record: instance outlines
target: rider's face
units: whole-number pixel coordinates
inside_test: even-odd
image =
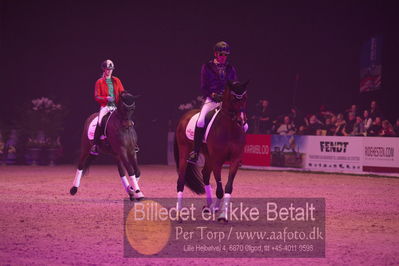
[[[104,75],[108,77],[112,75],[113,70],[111,69],[105,69],[104,71]]]
[[[227,59],[227,54],[222,52],[215,52],[215,57],[218,62],[222,64],[226,63]]]

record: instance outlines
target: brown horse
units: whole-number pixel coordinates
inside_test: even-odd
[[[144,196],[138,185],[138,180],[140,176],[140,170],[138,166],[136,150],[137,139],[137,135],[132,123],[131,117],[135,109],[135,99],[138,98],[125,91],[121,93],[119,102],[116,110],[111,113],[105,126],[105,130],[107,139],[100,142],[100,152],[113,155],[117,164],[120,177],[125,190],[129,196],[131,200],[141,200]],[[88,129],[91,122],[99,113],[94,113],[86,120],[82,137],[81,152],[75,177],[72,187],[69,194],[74,195],[77,193],[81,178],[85,175],[96,156],[89,153],[92,145],[92,141],[88,139]],[[125,173],[125,168],[130,178],[130,185]]]
[[[196,165],[186,163],[190,152],[193,148],[193,142],[186,137],[186,128],[192,116],[196,114],[199,110],[192,110],[183,115],[177,126],[175,141],[175,159],[178,172],[177,189],[178,195],[177,208],[182,209],[182,202],[184,186],[186,185],[194,192],[198,194],[204,194],[206,191],[207,199],[207,211],[217,211],[223,198],[222,211],[218,217],[219,221],[227,222],[228,218],[227,207],[229,204],[231,195],[233,188],[233,182],[240,164],[245,144],[245,131],[243,126],[245,122],[241,112],[246,109],[247,95],[246,89],[248,82],[242,84],[238,82],[228,83],[224,92],[221,108],[214,121],[210,129],[206,140],[206,144],[202,144],[201,151],[205,158],[205,163],[201,173]],[[227,160],[230,164],[228,180],[224,190],[222,186],[221,175],[222,166]],[[214,203],[212,200],[212,192],[209,181],[212,171],[217,184],[216,193],[217,199]]]

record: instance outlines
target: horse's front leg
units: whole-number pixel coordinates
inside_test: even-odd
[[[230,207],[231,194],[233,190],[233,184],[238,168],[240,164],[240,160],[239,158],[237,159],[232,161],[229,170],[229,174],[227,183],[226,183],[224,196],[223,198],[222,211],[218,218],[218,221],[227,222],[228,220],[228,215]]]
[[[206,157],[204,168],[202,169],[202,173],[203,179],[205,186],[206,197],[207,203],[207,207],[210,208],[212,204],[212,189],[210,183],[211,170],[211,166],[209,165],[209,161]]]
[[[141,175],[141,173],[140,169],[138,165],[137,157],[137,153],[134,151],[132,151],[129,156],[130,161],[132,166],[134,170],[134,173],[136,177],[136,178],[138,182]]]
[[[134,195],[133,191],[130,187],[129,183],[125,174],[125,170],[122,161],[118,158],[116,158],[117,167],[118,169],[119,175],[121,179],[121,181],[125,191],[126,191],[130,198],[130,200],[134,200]]]
[[[142,193],[138,184],[137,178],[136,178],[134,169],[132,165],[129,160],[127,152],[125,148],[121,148],[119,152],[119,156],[121,161],[122,161],[123,165],[128,173],[131,181],[131,185],[133,188],[134,194],[134,198],[138,200],[140,200],[144,198],[144,194]]]
[[[220,204],[224,194],[221,178],[221,174],[222,168],[223,163],[221,162],[219,163],[214,163],[213,167],[213,173],[215,178],[216,184],[216,200],[212,203],[211,208],[212,211],[218,211],[220,207]]]

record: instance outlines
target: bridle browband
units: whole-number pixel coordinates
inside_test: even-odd
[[[237,99],[241,100],[247,92],[247,90],[245,90],[242,94],[238,94],[236,93],[232,90],[229,92]]]

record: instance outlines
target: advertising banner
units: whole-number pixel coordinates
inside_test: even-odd
[[[363,137],[348,137],[326,136],[307,136],[305,146],[306,153],[305,168],[314,171],[344,172],[361,172],[363,164]]]
[[[271,166],[279,167],[300,168],[304,168],[304,160],[305,154],[304,150],[305,148],[305,144],[306,136],[290,136],[276,135],[272,135],[271,140],[271,148],[272,146],[271,155]]]
[[[377,90],[381,88],[382,72],[382,36],[376,36],[365,42],[363,46],[361,51],[360,62],[361,67],[360,72],[360,92],[365,92]]]
[[[399,173],[399,138],[370,137],[368,138],[364,138],[364,145],[363,154],[364,156],[363,171],[370,172],[394,172]]]
[[[270,142],[271,136],[267,135],[247,134],[246,137],[246,143],[243,154],[242,159],[242,164],[252,166],[270,166]]]

